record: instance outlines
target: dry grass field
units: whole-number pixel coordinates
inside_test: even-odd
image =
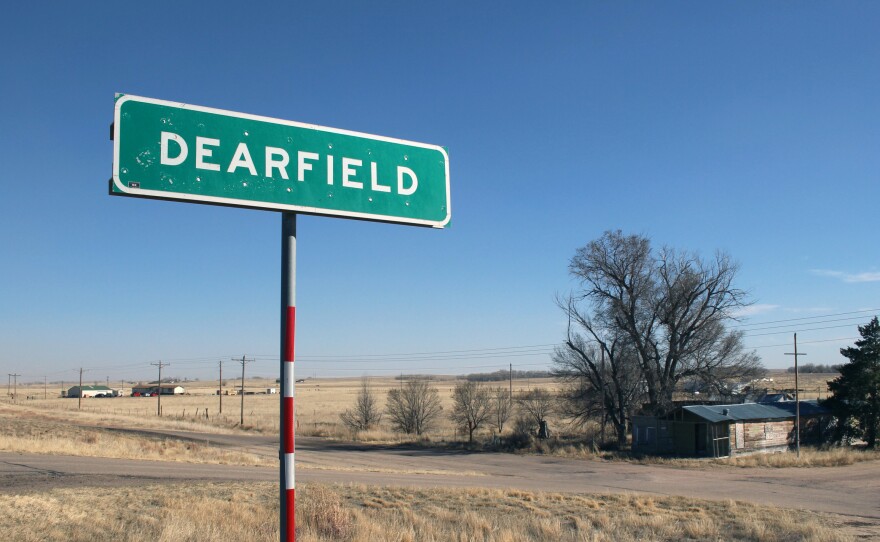
[[[241,411],[241,396],[227,395],[222,398],[222,414],[220,410],[220,398],[216,395],[217,381],[192,382],[184,384],[188,394],[181,396],[163,396],[162,401],[162,418],[157,417],[157,399],[145,397],[123,397],[103,399],[83,399],[80,411],[77,399],[60,397],[58,388],[45,399],[42,385],[20,386],[16,403],[44,412],[48,411],[86,423],[101,424],[127,424],[139,428],[175,428],[185,430],[245,430],[268,434],[278,433],[279,395],[265,394],[266,388],[278,386],[264,378],[245,381],[245,390],[254,394],[244,396],[244,425],[240,427]],[[297,384],[297,433],[303,435],[350,438],[354,436],[340,423],[339,414],[353,405],[361,383],[360,378],[318,378]],[[458,441],[461,437],[447,416],[452,404],[452,391],[457,381],[450,377],[438,377],[432,384],[438,389],[444,411],[435,428],[427,437],[433,441]],[[827,398],[827,382],[837,374],[803,374],[799,383],[802,399]],[[755,383],[757,387],[773,392],[794,390],[794,375],[781,370],[768,371],[767,380]],[[383,442],[410,440],[393,433],[384,420],[378,429],[357,435],[359,440]],[[536,388],[555,390],[559,385],[551,379],[513,380],[514,394]],[[370,383],[383,405],[388,390],[401,384],[396,378],[370,378]],[[565,420],[551,419],[551,427],[558,432],[566,428]],[[487,383],[487,386],[507,389],[508,382]],[[236,387],[227,385],[223,389],[234,391]],[[9,397],[2,396],[3,402],[9,401]]]
[[[823,399],[828,398],[829,394],[827,386],[828,382],[840,375],[837,373],[801,373],[798,377],[798,385],[801,400]],[[756,388],[766,388],[771,392],[793,391],[795,388],[795,377],[794,373],[789,373],[784,370],[770,370],[767,374],[767,381],[759,382],[754,383]]]
[[[482,489],[412,489],[300,484],[298,498],[299,541],[308,542],[339,540],[437,541],[442,540],[497,542],[529,541],[742,540],[851,540],[826,515],[733,502],[706,501],[676,497],[582,495]],[[54,489],[44,493],[0,494],[0,532],[9,540],[154,540],[227,541],[277,539],[277,485],[268,483],[171,483],[134,487]],[[21,390],[14,405],[6,398],[0,402],[0,450],[172,461],[245,464],[276,464],[276,460],[172,439],[146,438],[105,430],[105,426],[233,433],[242,431],[269,435],[277,432],[279,395],[245,395],[245,425],[239,426],[239,396],[224,396],[221,415],[214,382],[188,384],[188,395],[162,398],[163,417],[156,416],[156,398],[83,399],[81,411],[75,398],[42,398],[42,386]],[[339,421],[339,414],[353,404],[361,379],[316,379],[297,386],[297,433],[351,438]],[[436,380],[445,413],[430,440],[437,442],[460,440],[447,416],[455,380]],[[690,461],[679,466],[792,466],[790,460],[773,459],[784,455],[736,459],[747,463]],[[804,450],[804,465],[846,464],[871,457]],[[563,445],[536,450],[551,455],[613,459],[584,445]],[[359,437],[366,440],[398,442],[405,439],[384,426]],[[514,381],[514,392],[540,387],[551,390],[557,385],[549,380]],[[386,391],[400,382],[393,379],[373,379],[372,384],[383,405]],[[265,380],[246,383],[249,389],[266,390]],[[781,390],[787,381],[771,374]],[[479,485],[479,473],[473,472],[474,485]]]
[[[265,464],[267,458],[249,454],[239,454],[167,439],[147,440],[82,427],[114,426],[135,429],[172,429],[199,432],[278,434],[279,395],[263,393],[274,384],[261,379],[247,380],[245,389],[256,393],[244,395],[244,425],[240,425],[241,395],[223,395],[221,414],[216,381],[186,383],[187,395],[164,396],[161,403],[163,416],[157,416],[157,397],[86,398],[80,403],[74,398],[50,397],[43,399],[43,386],[20,387],[14,406],[8,396],[0,399],[0,450],[38,452],[47,447],[55,453],[112,457],[248,464]],[[343,426],[338,415],[353,405],[361,384],[361,378],[311,379],[297,385],[297,434],[382,443],[412,442],[412,437],[393,433],[386,419],[375,429],[354,435]],[[787,454],[718,460],[711,464],[731,466],[823,466],[847,464],[876,457],[847,451],[835,450],[827,451],[805,450],[804,457],[796,461]],[[425,445],[447,445],[464,439],[449,419],[452,391],[457,381],[450,377],[437,377],[432,383],[438,390],[444,411],[433,430],[421,439]],[[587,441],[553,440],[535,444],[530,451],[555,456],[632,460],[627,456],[597,452]],[[760,384],[772,392],[793,389],[793,374],[779,370],[770,372]],[[801,377],[802,396],[818,396],[834,375],[808,374]],[[539,387],[554,392],[558,384],[549,378],[513,381],[514,394]],[[371,378],[370,383],[382,406],[389,389],[401,385],[395,378]],[[575,431],[564,420],[550,418],[551,426],[557,435]],[[683,463],[691,467],[707,462],[646,458],[637,461]],[[507,389],[506,381],[486,385]],[[485,438],[489,435],[487,427],[476,436]],[[61,424],[50,431],[45,425],[50,423]],[[24,427],[25,420],[33,421],[33,427]],[[811,388],[818,391],[812,394],[805,392]],[[15,414],[2,408],[15,408]],[[82,426],[76,429],[65,425]]]
[[[59,398],[59,390],[44,400],[43,386],[20,387],[16,403],[41,414],[74,420],[79,423],[127,425],[136,428],[172,428],[184,430],[244,430],[268,434],[278,434],[279,394],[264,394],[268,386],[265,379],[245,381],[245,390],[257,393],[244,396],[244,425],[240,427],[241,413],[241,395],[224,395],[221,414],[216,381],[185,383],[187,395],[161,397],[162,417],[157,416],[157,397],[86,398],[79,410],[77,398]],[[341,378],[337,379],[309,379],[296,387],[296,421],[298,434],[342,438],[354,437],[340,422],[339,414],[353,405],[361,384],[361,378]],[[461,438],[448,416],[452,403],[452,392],[457,380],[439,377],[433,384],[438,390],[444,411],[429,438],[435,441],[454,441]],[[409,439],[393,433],[384,420],[378,429],[359,435],[359,439],[380,442],[394,442]],[[557,384],[549,379],[513,380],[514,394],[534,388],[555,389]],[[369,381],[383,406],[389,389],[400,385],[400,381],[392,378],[376,378]],[[508,389],[507,381],[488,385]]]
[[[429,490],[300,484],[297,497],[298,539],[303,542],[346,541],[426,542],[443,540],[492,542],[565,541],[625,542],[636,541],[802,541],[831,542],[852,540],[827,519],[811,513],[733,502],[716,502],[674,497],[581,495],[493,490]],[[278,540],[277,489],[272,483],[206,483],[202,484],[169,484],[100,490],[96,488],[58,489],[43,494],[0,495],[0,530],[6,539],[27,542],[51,540],[88,541],[93,540],[223,542]]]
[[[145,433],[118,431],[96,425],[78,425],[98,422],[119,423],[119,417],[72,411],[47,412],[32,405],[8,405],[0,405],[0,451],[179,462],[271,466],[277,465],[277,459],[271,452],[242,449],[231,450],[219,445]],[[839,466],[880,459],[880,452],[849,448],[832,448],[823,450],[807,447],[802,448],[800,459],[790,453],[764,454],[706,460],[641,456],[635,457],[627,453],[600,451],[583,442],[571,442],[561,438],[535,442],[528,452],[560,457],[656,464],[688,468],[747,467],[818,467]],[[162,422],[168,422],[164,429],[190,429],[197,425],[189,421],[150,418],[143,429],[162,429]],[[298,467],[310,470],[354,471],[364,469],[342,464],[307,461]],[[407,469],[371,466],[369,472],[445,474],[435,469]],[[457,475],[481,476],[480,472],[465,472],[458,470]],[[72,413],[80,414],[79,419],[71,418]],[[430,442],[425,446],[438,445]]]
[[[78,456],[203,463],[246,465],[276,465],[278,459],[246,452],[227,450],[191,441],[140,434],[128,434],[95,427],[75,425],[64,420],[11,406],[0,406],[0,450],[24,453],[55,454]]]

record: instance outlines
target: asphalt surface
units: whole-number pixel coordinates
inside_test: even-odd
[[[695,469],[613,462],[417,448],[379,447],[302,437],[297,439],[297,481],[417,487],[473,487],[580,493],[634,493],[681,496],[717,500],[734,500],[841,515],[871,526],[871,532],[880,527],[880,462],[865,462],[843,467],[805,468],[717,468]],[[0,453],[0,493],[21,493],[55,487],[90,487],[188,481],[274,481],[278,479],[278,468],[181,463],[32,454]],[[176,431],[140,432],[201,442],[273,457],[277,456],[277,438],[245,435],[209,435]]]

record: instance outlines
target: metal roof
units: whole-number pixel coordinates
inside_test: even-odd
[[[80,389],[84,391],[88,390],[91,391],[111,391],[111,388],[104,385],[88,385],[78,386],[78,385],[71,388],[72,389]]]
[[[750,403],[726,405],[698,405],[682,406],[683,410],[708,421],[712,423],[727,421],[739,421],[785,419],[795,418],[796,405],[794,401],[788,402],[760,403]],[[802,417],[808,417],[831,413],[826,409],[818,405],[817,401],[800,401],[800,413]]]

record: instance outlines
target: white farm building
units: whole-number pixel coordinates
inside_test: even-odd
[[[102,396],[100,397],[109,396],[113,397],[118,396],[118,391],[103,385],[85,385],[81,386],[74,386],[68,389],[67,393],[67,397],[82,397],[84,398]]]

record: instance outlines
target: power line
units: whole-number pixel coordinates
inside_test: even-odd
[[[496,368],[500,371],[505,369],[503,364],[495,364],[491,365],[483,365],[461,366],[450,367],[450,366],[435,367],[413,366],[407,367],[406,370],[411,372],[416,371],[447,370]],[[401,367],[391,368],[376,368],[372,367],[367,369],[371,372],[389,372],[400,373]],[[349,368],[322,368],[321,371],[332,372],[351,372],[357,370]],[[548,363],[533,363],[531,364],[517,364],[517,367],[546,367]]]
[[[478,355],[442,356],[426,357],[418,358],[396,357],[368,359],[341,359],[327,360],[315,359],[304,357],[297,360],[299,362],[324,363],[378,363],[401,362],[409,363],[427,361],[445,361],[479,359],[490,359],[547,355],[551,354],[554,350],[544,350],[524,353],[496,354]]]
[[[801,332],[810,331],[815,331],[831,329],[847,328],[852,327],[852,323],[847,325],[842,325],[821,327],[817,328],[802,329],[798,330]],[[787,334],[792,332],[792,330],[786,330],[784,331],[772,332],[768,333],[752,334],[747,334],[746,337],[753,337],[774,335]]]
[[[340,362],[405,361],[488,358],[510,356],[518,356],[550,354],[559,343],[460,350],[385,354],[321,355],[311,355],[305,354],[298,357],[298,361],[307,362]],[[880,309],[866,309],[864,310],[772,321],[760,322],[730,327],[755,326],[764,326],[777,323],[816,320],[837,316],[879,311]],[[760,327],[743,331],[745,337],[772,335],[790,333],[790,330],[771,333],[752,333],[756,331],[795,327],[794,324],[785,326],[774,326]],[[810,325],[855,320],[859,317],[851,317],[839,319],[809,322]],[[807,329],[802,331],[813,331],[851,326],[847,325],[831,326]],[[277,356],[265,355],[259,355],[258,358],[278,360]]]
[[[369,357],[389,357],[412,356],[447,354],[456,354],[472,352],[485,352],[501,350],[513,350],[534,349],[548,347],[557,346],[557,343],[548,343],[550,344],[527,345],[522,346],[496,347],[473,349],[441,351],[406,353],[384,354],[358,354],[357,356],[362,358]],[[354,357],[354,355],[342,355],[337,354],[333,355],[313,355],[307,357],[316,358],[337,358]],[[271,355],[260,355],[259,357],[271,357]],[[298,356],[298,360],[302,360],[302,356]],[[277,360],[277,356],[273,359]]]
[[[559,343],[537,344],[435,351],[424,351],[404,353],[369,354],[320,354],[300,356],[298,361],[305,363],[336,364],[364,364],[368,363],[381,364],[406,363],[410,366],[415,363],[434,361],[483,360],[518,357],[537,357],[551,355]],[[850,327],[851,324],[803,328],[797,329],[799,325],[812,325],[857,320],[860,316],[848,316],[880,311],[880,309],[864,309],[862,310],[735,325],[730,327],[741,329],[745,338],[759,337],[786,334],[796,329],[800,332],[807,332]],[[216,362],[218,356],[166,358],[180,361],[174,365],[184,369],[196,369],[205,367]],[[147,369],[150,365],[157,366],[156,362],[133,362],[133,363],[99,366],[81,370],[93,370],[106,369],[115,371],[137,369]],[[274,363],[278,361],[278,355],[257,355],[246,362],[267,363]],[[805,344],[851,340],[852,336],[844,338],[801,342]],[[751,348],[769,348],[786,345],[760,345]],[[44,377],[45,375],[29,375],[30,379]],[[59,371],[49,374],[54,375],[66,373],[68,371]],[[480,367],[488,367],[484,366],[463,366],[459,368]],[[828,319],[843,315],[847,318]],[[767,330],[767,333],[755,333]],[[168,365],[161,361],[157,362]]]
[[[551,354],[558,343],[537,344],[436,351],[372,354],[330,354],[300,355],[298,361],[304,362],[341,363],[401,362],[453,360],[460,359],[490,359],[494,358],[536,356]],[[880,311],[880,309],[864,309],[862,310],[734,325],[732,329],[748,327],[752,329],[741,329],[745,337],[756,337],[789,333],[798,323],[819,324],[858,320],[858,316],[828,320],[821,319]],[[204,366],[216,362],[217,356],[165,358],[182,362],[175,364],[183,368]],[[107,369],[127,369],[144,367],[156,364],[149,362],[138,362],[128,364],[91,367],[90,370]],[[259,362],[277,362],[277,355],[258,355],[250,361]],[[799,331],[814,331],[846,327],[850,324],[835,326],[813,327]],[[755,333],[755,331],[781,329],[777,332]],[[785,325],[768,325],[781,323],[789,323]]]
[[[859,339],[859,337],[842,337],[844,338],[825,339],[821,340],[805,341],[799,341],[803,344],[810,344],[830,342],[843,341],[847,341]],[[776,344],[774,345],[764,345],[751,347],[751,349],[767,348],[776,347],[783,347],[790,346],[787,344]]]
[[[820,315],[805,317],[770,321],[749,323],[747,324],[739,324],[730,327],[740,327],[756,325],[762,325],[779,323],[796,321],[816,319],[864,313],[876,312],[880,311],[880,309],[864,309],[862,310],[854,311],[830,314]]]
[[[861,321],[863,317],[849,317],[845,318],[805,322],[800,325],[814,325],[848,321],[852,321],[853,323],[848,325],[857,325],[857,322]],[[797,328],[799,324],[785,324],[781,325],[761,327],[746,330],[738,330],[747,335],[755,331],[759,331],[784,328]]]

